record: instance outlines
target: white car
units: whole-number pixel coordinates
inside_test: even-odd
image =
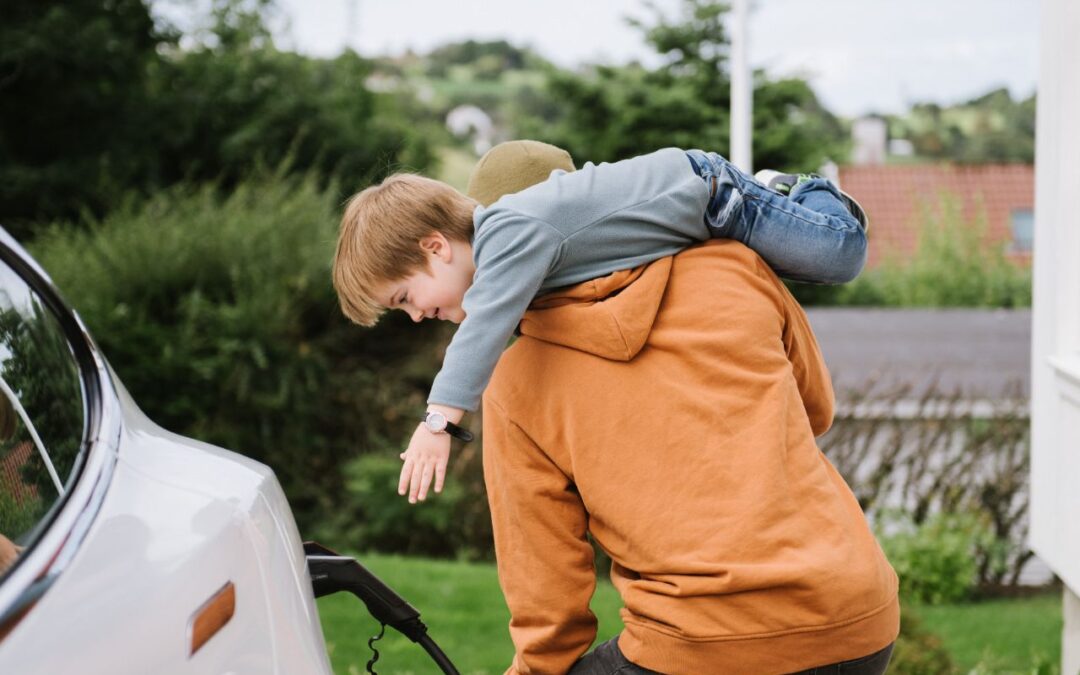
[[[0,673],[58,675],[69,673],[147,674],[278,673],[291,675],[332,673],[314,597],[339,590],[350,590],[364,600],[372,614],[420,642],[447,673],[455,671],[425,635],[417,613],[353,561],[313,544],[307,556],[281,487],[269,467],[239,455],[165,431],[143,415],[101,355],[76,314],[64,304],[45,273],[6,232],[0,233]]]

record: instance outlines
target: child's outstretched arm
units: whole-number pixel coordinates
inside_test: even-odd
[[[442,412],[450,423],[458,423],[465,412],[477,410],[483,392],[501,354],[526,309],[539,290],[547,274],[560,252],[562,236],[550,226],[512,213],[498,224],[478,233],[473,244],[477,269],[472,283],[462,301],[465,317],[447,349],[442,368],[434,381],[428,400],[428,410]],[[433,480],[436,494],[442,490],[450,451],[450,436],[445,433],[433,433],[421,423],[412,436],[408,448],[400,457],[405,461],[399,481],[399,494],[404,495],[408,489],[409,502],[423,501]]]
[[[399,495],[405,495],[407,490],[409,502],[424,501],[434,479],[434,493],[440,493],[443,489],[450,450],[450,434],[445,431],[432,432],[425,423],[420,423],[412,436],[407,450],[400,455],[404,462],[400,476],[398,489]],[[429,405],[428,412],[441,412],[450,423],[457,424],[464,415],[465,411],[447,406]]]

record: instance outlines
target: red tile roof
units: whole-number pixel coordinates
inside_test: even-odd
[[[985,211],[988,239],[1005,245],[1009,258],[1020,264],[1030,264],[1031,253],[1011,252],[1008,246],[1012,239],[1011,218],[1014,210],[1034,210],[1034,166],[1021,164],[958,166],[939,164],[891,166],[848,166],[839,168],[842,189],[860,201],[871,222],[868,267],[879,264],[888,252],[903,257],[910,257],[916,250],[923,209],[937,207],[940,203],[940,192],[945,191],[963,200],[962,212],[966,223]]]
[[[28,485],[22,480],[21,469],[26,462],[30,461],[34,451],[33,445],[29,442],[24,442],[15,446],[5,455],[0,455],[0,489],[14,498],[16,504],[21,504],[28,499],[34,498],[37,494],[37,488],[33,485]]]

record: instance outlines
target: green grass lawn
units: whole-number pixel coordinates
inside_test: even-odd
[[[1037,662],[1055,666],[1061,662],[1062,600],[1060,590],[1050,593],[1026,598],[983,601],[978,603],[916,607],[912,610],[920,617],[925,628],[939,637],[962,673],[968,673],[977,665],[981,665],[980,672],[995,673],[1031,673]]]
[[[424,560],[396,556],[364,555],[360,561],[419,609],[431,635],[464,674],[503,673],[514,653],[507,629],[509,618],[493,565]],[[969,673],[977,663],[985,667],[980,673],[1031,673],[1036,659],[1055,664],[1060,661],[1061,601],[1059,593],[1031,598],[915,608],[925,628],[940,637],[962,673]],[[366,641],[378,632],[378,626],[357,598],[341,593],[318,600],[321,622],[336,675],[361,675],[371,654]],[[377,645],[381,656],[374,669],[381,675],[425,674],[437,671],[422,649],[390,629]],[[621,630],[618,594],[609,583],[600,583],[591,605],[599,620],[599,640],[609,639]]]
[[[463,674],[502,673],[510,663],[514,651],[508,632],[509,613],[500,590],[494,565],[425,560],[395,556],[367,555],[360,557],[361,562],[419,610],[429,633]],[[367,646],[367,639],[377,633],[379,626],[366,612],[362,603],[351,595],[340,593],[317,600],[320,616],[334,670],[337,675],[361,675],[371,654]],[[417,675],[438,672],[424,650],[389,628],[384,638],[376,644],[381,655],[374,669],[381,675],[413,673]],[[600,621],[600,637],[607,640],[623,628],[617,612],[621,604],[614,587],[600,583],[592,605]]]

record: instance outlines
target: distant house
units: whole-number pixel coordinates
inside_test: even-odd
[[[868,268],[880,264],[890,253],[903,259],[914,254],[925,208],[935,208],[940,202],[940,193],[946,192],[961,200],[963,217],[968,222],[982,214],[986,216],[987,238],[1003,246],[1008,258],[1018,264],[1030,265],[1033,245],[1034,166],[1022,164],[955,166],[944,164],[919,165],[864,165],[846,166],[839,169],[839,184],[860,202],[868,214],[871,223]]]

